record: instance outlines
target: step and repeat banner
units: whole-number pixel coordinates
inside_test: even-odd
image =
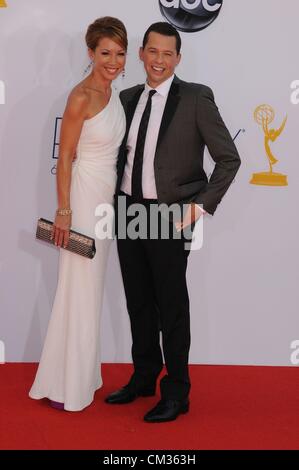
[[[182,59],[176,74],[183,80],[206,84],[213,89],[218,106],[239,150],[243,164],[234,182],[213,217],[205,216],[203,247],[190,254],[188,272],[192,327],[191,362],[208,364],[297,365],[299,361],[298,267],[299,133],[298,2],[291,0],[114,0],[0,0],[0,216],[1,226],[0,249],[0,361],[35,361],[39,360],[57,283],[58,250],[34,240],[37,217],[53,218],[56,207],[55,179],[61,118],[68,93],[82,78],[89,62],[84,39],[87,26],[97,18],[106,15],[119,17],[125,24],[130,38],[125,77],[120,77],[114,85],[119,90],[144,82],[145,76],[138,54],[144,32],[152,22],[168,21],[180,31],[182,38]],[[115,243],[113,242],[109,259],[102,316],[102,361],[107,362],[130,362],[131,336]],[[213,171],[213,162],[206,151],[205,168],[208,175]]]

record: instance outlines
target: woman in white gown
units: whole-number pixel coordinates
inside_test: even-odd
[[[116,163],[118,152],[125,130],[125,115],[117,93],[111,86],[112,81],[124,70],[127,46],[127,34],[123,23],[113,17],[103,17],[91,24],[87,30],[86,41],[92,65],[91,74],[75,87],[70,94],[63,118],[60,139],[60,149],[57,170],[57,182],[58,204],[53,233],[57,246],[67,246],[70,228],[95,238],[95,228],[97,221],[94,211],[99,204],[112,204],[116,181]],[[62,249],[60,251],[58,283],[57,289],[42,355],[35,380],[29,394],[34,399],[48,398],[54,407],[72,411],[82,410],[93,401],[94,393],[102,384],[100,369],[100,344],[99,331],[104,279],[110,239],[96,239],[96,256],[91,260]],[[73,163],[74,153],[77,157]]]

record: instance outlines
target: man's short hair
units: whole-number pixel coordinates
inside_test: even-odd
[[[176,48],[177,54],[179,54],[181,49],[181,39],[180,35],[176,29],[173,26],[166,22],[157,22],[153,24],[147,29],[147,30],[144,35],[143,42],[143,46],[142,46],[144,49],[148,41],[149,35],[151,32],[155,32],[165,36],[171,36],[176,38]]]

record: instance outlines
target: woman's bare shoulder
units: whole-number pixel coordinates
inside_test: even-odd
[[[83,85],[83,82],[81,82],[72,89],[68,97],[67,106],[68,111],[75,113],[82,113],[87,112],[89,104],[90,104],[90,95]]]

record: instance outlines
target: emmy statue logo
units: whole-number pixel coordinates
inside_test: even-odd
[[[282,174],[273,172],[273,167],[278,161],[273,154],[270,145],[270,141],[273,142],[278,138],[283,131],[287,120],[287,115],[284,119],[279,129],[269,128],[269,126],[274,119],[275,113],[272,107],[266,104],[264,104],[259,106],[255,109],[254,116],[255,121],[262,127],[264,134],[264,143],[269,165],[269,171],[267,172],[254,173],[250,181],[250,184],[272,186],[288,186],[287,176]]]
[[[5,0],[0,0],[0,8],[8,7],[7,6],[7,4]]]

